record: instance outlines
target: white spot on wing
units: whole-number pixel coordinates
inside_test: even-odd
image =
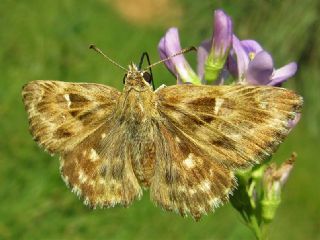
[[[88,185],[93,186],[97,185],[95,184],[97,183],[93,180],[89,180]]]
[[[101,135],[101,139],[104,139],[106,137],[106,133],[102,133]]]
[[[191,152],[185,160],[183,160],[183,165],[188,169],[192,169],[195,165],[193,157],[193,155]]]
[[[238,134],[228,134],[230,135],[226,135],[235,141],[238,141],[242,139],[242,135]]]
[[[99,178],[98,183],[102,185],[105,185],[106,181],[102,178]]]
[[[64,98],[66,99],[68,108],[71,106],[71,102],[69,94],[64,94]]]
[[[189,193],[190,195],[194,195],[196,192],[197,191],[193,189],[189,189]]]
[[[199,188],[204,191],[206,191],[204,192],[210,191],[211,187],[211,182],[209,180],[205,180],[201,182]]]
[[[205,208],[204,208],[200,206],[199,205],[198,210],[201,214],[205,214],[206,213]]]
[[[93,148],[92,150],[91,148],[89,157],[91,161],[95,161],[99,159],[99,155],[97,153]]]
[[[184,186],[180,186],[182,185],[178,186],[178,191],[182,192],[186,192],[186,187]]]
[[[219,111],[224,101],[224,99],[218,98],[216,98],[216,103],[214,109],[214,113],[217,114],[218,114]]]
[[[79,172],[79,177],[78,178],[81,183],[83,183],[87,181],[88,177],[81,168]]]
[[[268,103],[266,102],[260,102],[259,105],[262,109],[267,109],[268,105]]]

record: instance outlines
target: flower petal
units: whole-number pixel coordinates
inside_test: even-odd
[[[247,53],[248,54],[252,52],[255,53],[259,53],[257,52],[263,51],[263,49],[260,45],[259,43],[254,40],[243,40],[242,39],[241,44]]]
[[[244,80],[245,74],[247,70],[249,62],[249,58],[246,52],[238,38],[234,35],[233,36],[233,49],[236,56],[237,61],[238,77],[238,81],[240,82]]]
[[[249,63],[248,68],[246,75],[246,80],[248,84],[257,85],[267,85],[270,81],[271,76],[273,72],[273,61],[271,55],[265,51],[262,51],[257,54],[253,60]]]
[[[177,77],[179,83],[183,82],[187,82],[196,84],[200,84],[200,80],[190,66],[182,54],[180,54],[166,61],[166,65],[171,72]],[[161,59],[171,56],[181,51],[181,47],[179,38],[178,29],[176,28],[170,28],[166,33],[164,37],[160,41],[158,47]]]
[[[204,75],[204,68],[206,60],[208,56],[209,52],[211,48],[211,40],[206,40],[202,42],[198,48],[197,53],[197,72],[200,79],[203,79]]]
[[[233,36],[232,27],[232,23],[231,18],[227,15],[221,10],[216,10],[214,13],[214,34],[212,37],[212,50],[217,58],[225,58],[231,46],[232,42],[232,34]]]
[[[232,50],[231,48],[230,53],[227,59],[226,64],[227,71],[236,79],[238,78],[238,69],[236,57],[233,48]]]
[[[274,71],[272,76],[271,81],[268,85],[272,85],[273,86],[278,85],[282,83],[295,74],[297,70],[297,64],[294,62],[292,62]]]
[[[167,58],[168,57],[180,51],[181,49],[180,41],[179,37],[178,30],[177,28],[171,28],[166,32],[165,36],[159,41],[158,48],[161,59]],[[178,56],[173,58],[166,61],[165,62],[166,65],[171,72],[176,75],[177,73],[175,68],[175,64],[180,61],[182,62],[185,61],[185,60],[182,54]]]
[[[223,82],[222,75],[226,62],[232,43],[232,39],[233,35],[232,30],[232,23],[231,18],[227,15],[221,10],[216,10],[214,13],[214,26],[212,39],[211,44],[211,48],[204,65],[204,72],[205,78],[201,83],[215,84],[216,82],[219,84]],[[200,67],[200,77],[203,73]]]
[[[297,156],[296,153],[292,153],[291,157],[283,163],[281,165],[277,171],[276,173],[276,177],[277,177],[279,182],[280,182],[281,187],[283,187],[287,181],[292,170]]]
[[[158,49],[160,56],[161,59],[164,59],[168,57],[170,55],[167,55],[165,41],[166,43],[165,37],[162,37],[160,40],[160,41],[158,45]],[[171,72],[175,75],[176,75],[176,72],[173,64],[171,60],[169,60],[164,62],[166,66],[169,70]]]

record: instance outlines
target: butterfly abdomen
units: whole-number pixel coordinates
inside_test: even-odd
[[[124,133],[124,138],[127,144],[126,145],[127,151],[130,155],[129,158],[131,161],[133,171],[140,184],[145,187],[149,186],[152,177],[154,173],[154,161],[155,157],[154,142],[154,125],[153,123],[156,116],[155,97],[153,92],[149,89],[140,91],[132,88],[132,90],[124,91],[119,101],[117,109],[116,117],[122,126]]]

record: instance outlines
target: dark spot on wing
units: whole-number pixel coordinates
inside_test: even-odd
[[[207,123],[211,123],[216,117],[212,115],[207,114],[203,114],[201,115],[200,116],[201,120],[202,120]]]
[[[188,104],[197,105],[206,105],[215,106],[216,100],[215,98],[209,97],[202,97],[194,99],[189,102],[188,103]]]
[[[222,137],[212,140],[211,143],[212,144],[218,147],[219,148],[231,149],[235,149],[235,145],[233,141],[234,140],[228,139],[230,138],[224,137],[222,135]]]
[[[173,177],[172,173],[170,172],[172,171],[166,171],[165,175],[166,183],[168,184],[172,184],[174,180]]]
[[[68,112],[74,117],[76,117],[80,112],[80,110],[72,110]]]
[[[103,165],[100,171],[100,176],[104,178],[106,177],[107,171],[107,166],[105,165]]]
[[[79,108],[83,107],[84,104],[88,104],[89,102],[90,101],[86,98],[78,94],[75,94],[71,93],[70,95],[69,93],[69,98],[71,102],[70,108]]]
[[[54,132],[55,137],[60,138],[66,138],[72,136],[73,133],[67,129],[66,129],[62,127],[61,127],[57,129],[55,133]]]
[[[123,162],[119,161],[115,162],[114,162],[112,166],[112,174],[113,178],[117,180],[121,180],[123,178],[124,164]]]
[[[83,102],[88,101],[88,99],[78,94],[74,94],[72,93],[70,94],[69,95],[70,101],[73,102]]]

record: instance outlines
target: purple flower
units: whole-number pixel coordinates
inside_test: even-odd
[[[273,59],[269,53],[263,50],[261,46],[256,41],[252,40],[245,40],[241,41],[235,36],[233,36],[233,51],[230,56],[228,60],[228,66],[231,73],[237,77],[239,82],[255,85],[266,85],[277,86],[279,85],[294,75],[297,69],[297,65],[294,61],[278,69],[274,69]],[[236,56],[236,60],[234,59],[234,55]]]
[[[198,74],[201,79],[205,78],[204,83],[211,83],[219,78],[222,70],[223,70],[229,51],[232,45],[232,38],[233,34],[232,29],[232,23],[231,18],[227,15],[221,10],[216,10],[214,13],[214,26],[213,31],[214,33],[210,41],[206,40],[200,46],[198,52],[198,64],[197,71],[198,69]]]
[[[178,83],[187,82],[195,84],[199,84],[209,82],[211,83],[221,77],[221,72],[223,69],[232,44],[232,23],[230,17],[225,14],[222,10],[216,10],[214,13],[214,34],[211,40],[203,42],[198,49],[198,68],[197,66],[198,75],[192,70],[185,58],[181,55],[172,58],[166,61],[165,63],[168,69],[177,77]],[[181,49],[177,28],[170,28],[165,35],[160,41],[158,47],[161,59],[166,58],[180,51]],[[203,79],[204,75],[206,79]]]
[[[200,84],[200,80],[190,66],[186,60],[183,55],[178,55],[164,62],[167,67],[177,78],[177,82],[178,84],[183,82],[187,83]],[[160,41],[158,45],[158,49],[160,54],[161,59],[164,59],[172,55],[181,51],[181,47],[177,28],[170,28],[166,33],[164,37]]]

